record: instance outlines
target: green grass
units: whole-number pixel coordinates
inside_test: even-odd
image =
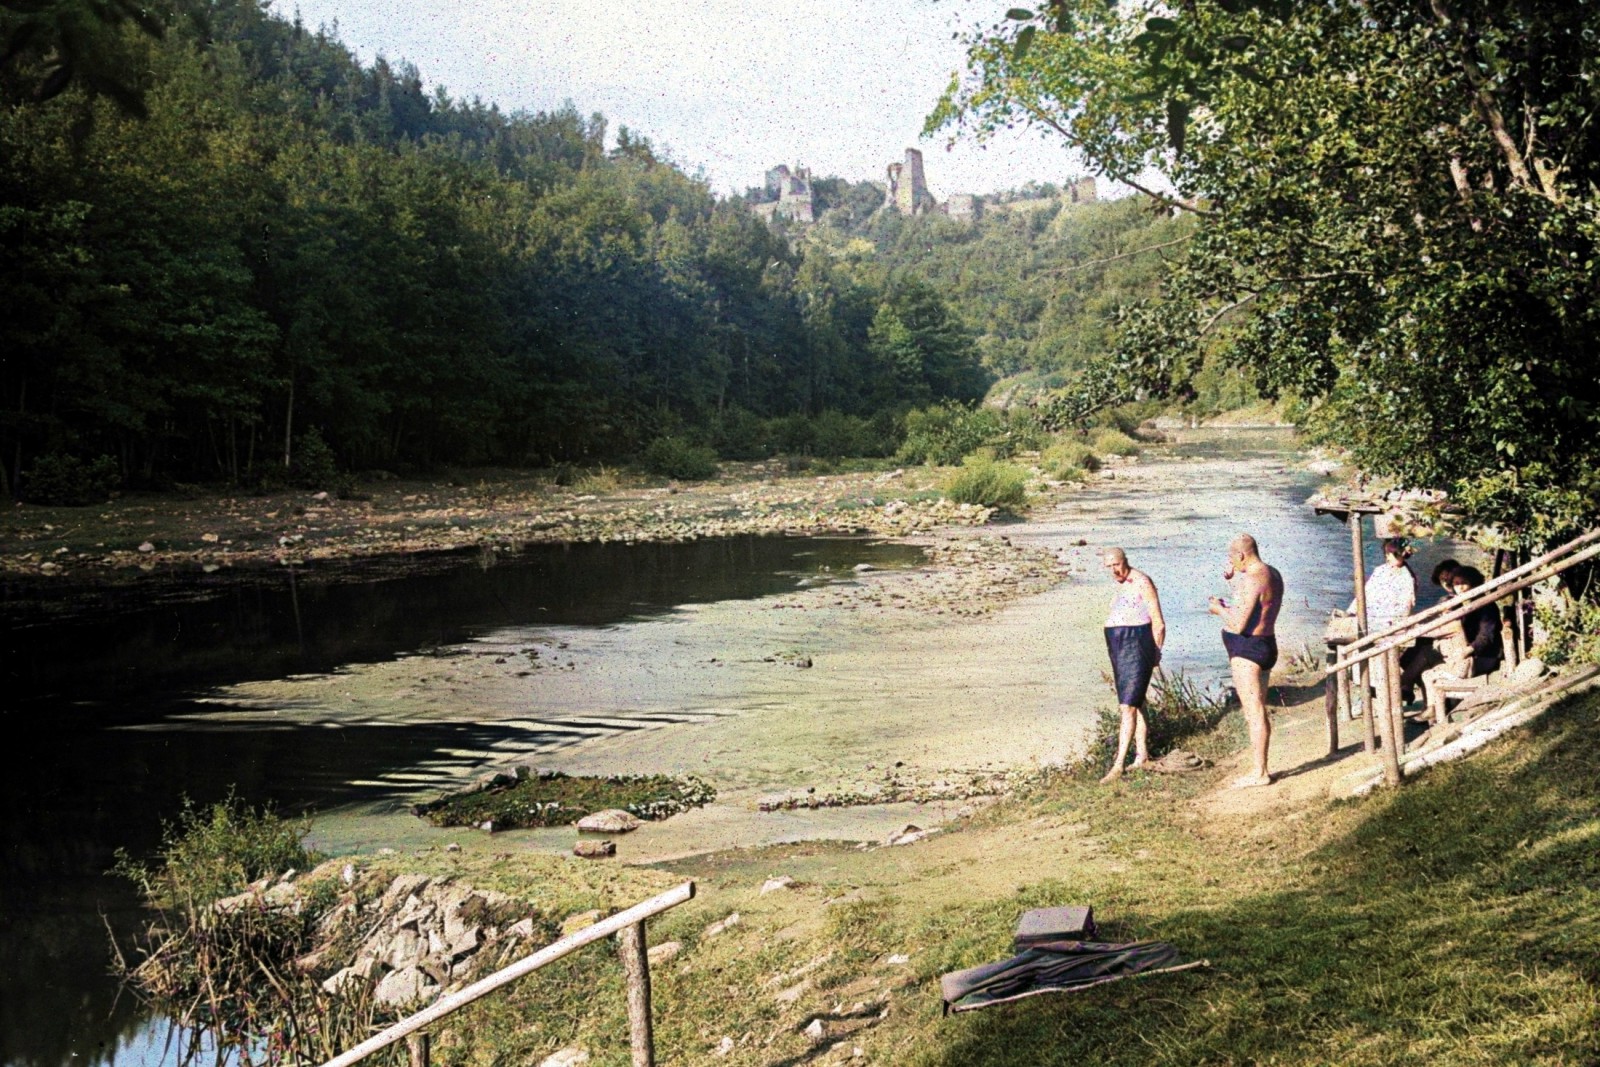
[[[847,1024],[856,1001],[890,1014],[844,1039],[840,1061],[858,1044],[869,1063],[938,1067],[1055,1064],[1590,1064],[1600,1058],[1600,767],[1596,744],[1600,696],[1570,702],[1475,760],[1438,769],[1394,794],[1312,809],[1305,819],[1269,819],[1232,835],[1196,834],[1189,804],[1212,780],[1139,776],[1112,790],[1068,777],[974,819],[974,872],[960,899],[944,902],[918,881],[941,875],[896,849],[877,862],[844,849],[812,860],[830,879],[803,901],[770,905],[701,873],[703,892],[746,909],[746,925],[731,935],[700,941],[697,930],[729,909],[704,898],[652,925],[651,941],[684,939],[685,955],[654,972],[658,1047],[666,1062],[707,1063],[721,1034],[744,1042],[719,1063],[800,1064],[817,1058],[799,1029],[819,1013]],[[940,1019],[936,978],[945,971],[1003,957],[1020,910],[1065,902],[1093,902],[1107,939],[1161,938],[1212,964],[1208,969],[1106,986]],[[453,1041],[461,1063],[507,1062],[576,1041],[602,1064],[627,1062],[619,969],[610,953],[590,952],[510,993]],[[1017,890],[980,892],[990,835],[993,849],[1035,847],[1038,876]],[[1081,827],[1096,847],[1087,855],[1018,842],[1017,828],[1053,821]],[[818,958],[810,990],[792,1007],[775,1003],[784,974]],[[905,977],[864,993],[858,983],[889,973],[882,960],[899,951],[912,956]],[[1236,738],[1234,716],[1213,741]],[[744,857],[748,872],[764,870],[761,858]]]
[[[1524,733],[1482,758],[1441,769],[1394,794],[1337,807],[1327,815],[1328,842],[1301,852],[1295,846],[1318,827],[1264,827],[1260,841],[1197,841],[1168,822],[1170,783],[1154,783],[1132,803],[1085,785],[1069,786],[1046,804],[1084,816],[1121,855],[1154,852],[1152,860],[1114,878],[1075,870],[1049,891],[970,912],[934,930],[943,949],[927,974],[996,957],[1018,907],[1047,901],[1090,900],[1116,922],[1112,935],[1165,938],[1214,964],[1206,970],[973,1013],[911,1035],[895,1062],[934,1065],[1069,1063],[1581,1064],[1600,1061],[1600,763],[1596,746],[1600,696],[1568,701]]]
[[[1047,448],[1040,456],[1040,467],[1054,477],[1064,480],[1080,480],[1101,467],[1100,458],[1087,443],[1068,438],[1061,438]]]
[[[1140,443],[1132,437],[1118,429],[1108,428],[1097,433],[1093,442],[1093,449],[1098,453],[1111,455],[1128,456],[1136,454],[1140,449]]]

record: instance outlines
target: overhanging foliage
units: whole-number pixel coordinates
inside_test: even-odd
[[[1600,7],[1554,0],[1505,5],[1483,0],[1335,0],[1322,4],[1205,0],[1174,6],[1058,0],[1037,11],[1017,9],[968,38],[969,67],[929,118],[929,128],[979,136],[1019,123],[1053,131],[1075,146],[1099,172],[1134,184],[1197,220],[1198,230],[1166,276],[1164,302],[1128,309],[1114,355],[1087,374],[1068,406],[1072,413],[1181,388],[1198,369],[1200,345],[1220,342],[1232,363],[1250,370],[1263,394],[1319,398],[1318,429],[1351,449],[1362,466],[1416,486],[1445,487],[1480,520],[1495,521],[1537,541],[1600,518],[1600,355],[1596,341],[1600,223]]]

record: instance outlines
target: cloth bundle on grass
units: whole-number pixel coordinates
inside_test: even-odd
[[[1009,959],[947,974],[940,979],[945,1014],[972,1010],[1044,993],[1076,991],[1104,983],[1145,975],[1175,972],[1207,965],[1208,961],[1181,962],[1177,948],[1165,942],[1108,943],[1066,940],[1036,943]]]

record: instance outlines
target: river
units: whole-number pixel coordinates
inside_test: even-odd
[[[1059,586],[974,619],[893,610],[894,589],[931,581],[918,546],[842,539],[744,538],[673,545],[555,545],[508,556],[472,552],[419,567],[392,562],[283,572],[199,587],[154,586],[86,596],[75,613],[7,590],[10,759],[3,782],[5,840],[0,892],[0,1065],[170,1064],[164,1035],[108,977],[108,926],[126,940],[140,919],[129,889],[103,874],[118,847],[149,850],[185,795],[203,805],[228,791],[290,811],[320,810],[314,842],[330,852],[437,841],[443,835],[405,814],[404,806],[496,763],[527,762],[569,771],[699,772],[719,785],[719,803],[631,836],[632,860],[801,837],[878,837],[904,810],[758,814],[751,801],[765,791],[837,783],[896,760],[927,772],[1045,762],[1068,755],[1105,699],[1097,617],[1109,595],[1095,558],[1101,546],[1119,544],[1159,581],[1171,631],[1166,664],[1204,681],[1220,682],[1223,667],[1205,597],[1220,590],[1221,549],[1238,529],[1250,529],[1289,584],[1280,630],[1286,651],[1315,644],[1326,611],[1349,600],[1348,532],[1303,505],[1320,478],[1300,465],[1284,436],[1241,431],[1191,440],[1170,459],[1122,467],[1039,516],[999,529],[1016,543],[1048,548],[1073,568]],[[529,648],[546,650],[541,670],[512,670]],[[563,831],[527,831],[529,842],[563,848]],[[1444,546],[1426,546],[1414,564],[1423,575]],[[804,653],[817,666],[800,671],[784,656]]]

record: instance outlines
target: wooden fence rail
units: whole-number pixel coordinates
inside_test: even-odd
[[[634,1067],[654,1067],[648,963],[645,947],[645,920],[695,897],[695,882],[689,881],[574,933],[440,1000],[325,1063],[322,1067],[348,1067],[402,1040],[408,1040],[413,1067],[425,1067],[429,1056],[425,1028],[486,995],[593,942],[620,933],[622,958],[628,985],[628,1010]]]
[[[1399,675],[1399,647],[1444,623],[1465,617],[1478,608],[1554,576],[1579,563],[1600,556],[1600,528],[1594,529],[1515,569],[1344,646],[1324,670],[1335,684],[1329,703],[1337,706],[1337,680],[1352,667],[1359,669],[1355,685],[1361,690],[1369,752],[1375,714],[1383,729],[1380,753],[1386,783],[1398,786],[1403,780],[1401,767],[1403,724]],[[1366,684],[1367,660],[1384,656],[1386,685],[1376,701],[1370,701]],[[1330,715],[1330,751],[1336,750],[1336,728]]]

